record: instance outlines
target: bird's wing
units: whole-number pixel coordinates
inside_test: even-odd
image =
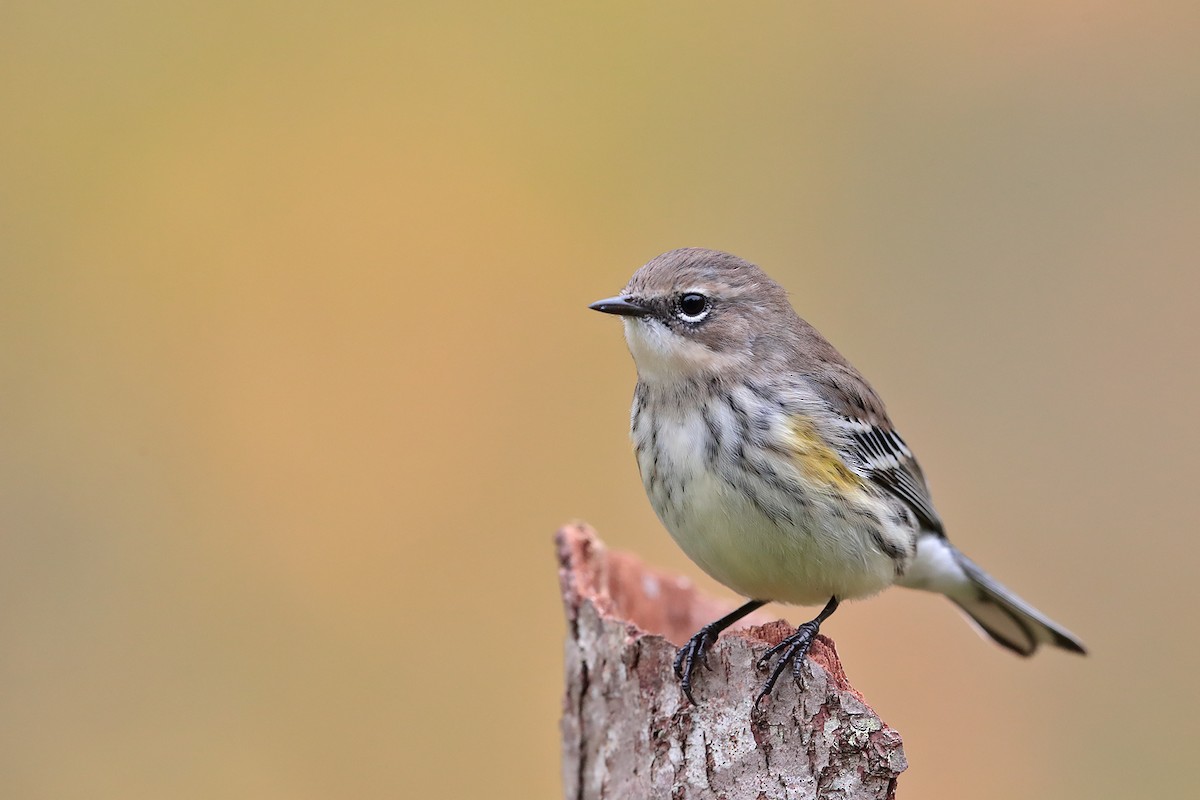
[[[943,530],[942,522],[933,506],[931,496],[920,466],[907,446],[895,430],[849,418],[848,424],[851,428],[849,437],[856,455],[868,478],[877,485],[887,490],[905,502],[915,513],[923,528],[941,534]]]
[[[847,363],[832,363],[818,374],[808,376],[840,421],[845,461],[873,483],[900,499],[915,513],[923,529],[943,535],[943,525],[933,506],[932,499],[921,468],[909,448],[893,427],[880,398],[856,370]]]

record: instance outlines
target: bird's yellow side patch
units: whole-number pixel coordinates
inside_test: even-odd
[[[848,468],[833,449],[819,435],[811,421],[803,417],[793,416],[789,423],[789,445],[795,454],[797,464],[808,479],[816,483],[842,490],[861,488],[863,484],[862,479]]]

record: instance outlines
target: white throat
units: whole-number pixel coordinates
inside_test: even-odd
[[[639,378],[642,382],[669,384],[684,379],[716,374],[732,364],[734,360],[731,356],[714,352],[702,344],[687,339],[674,333],[662,323],[651,318],[639,318],[625,317],[623,321],[626,340],[637,367]]]

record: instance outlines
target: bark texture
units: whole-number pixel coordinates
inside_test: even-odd
[[[893,798],[898,774],[907,766],[899,733],[886,726],[847,681],[831,640],[819,635],[805,664],[802,688],[785,675],[759,711],[752,702],[765,676],[754,667],[758,656],[795,630],[783,620],[724,633],[709,654],[710,670],[699,669],[694,685],[699,707],[690,706],[679,687],[671,665],[677,648],[702,626],[725,614],[729,608],[696,592],[687,579],[651,570],[630,554],[608,551],[589,527],[571,524],[556,535],[560,581],[568,623],[565,653],[566,689],[562,718],[564,792],[568,800],[666,799],[783,800],[818,798]],[[757,614],[746,621],[763,622]]]

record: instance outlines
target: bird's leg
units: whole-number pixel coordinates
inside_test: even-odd
[[[708,668],[707,651],[722,631],[768,602],[763,600],[752,600],[718,620],[702,628],[682,647],[678,650],[674,663],[674,670],[677,677],[681,682],[682,688],[689,701],[694,705],[698,705],[693,697],[691,689],[691,679],[697,662],[701,662]]]
[[[758,668],[763,669],[771,658],[782,652],[781,656],[759,694],[755,700],[755,708],[759,705],[760,701],[771,692],[784,669],[791,663],[794,677],[800,679],[803,662],[821,625],[838,607],[837,597],[831,597],[825,607],[814,619],[799,626],[796,632],[768,650],[758,661]]]

